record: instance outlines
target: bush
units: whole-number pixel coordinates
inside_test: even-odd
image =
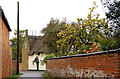
[[[78,52],[74,51],[69,51],[67,55],[67,56],[74,55],[78,54]]]
[[[117,42],[107,38],[101,38],[99,42],[101,46],[101,48],[104,50],[102,51],[109,50],[110,50],[118,48]]]
[[[83,54],[83,51],[86,50],[90,50],[88,49],[92,46],[90,45],[84,45],[84,44],[80,47],[79,51],[80,49],[79,54]]]
[[[43,61],[45,63],[46,63],[46,59],[49,58],[57,57],[53,54],[50,54],[46,55],[46,56]]]

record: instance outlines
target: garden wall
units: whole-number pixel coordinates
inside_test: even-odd
[[[46,71],[49,76],[56,77],[120,77],[120,49],[115,49],[117,50],[110,50],[108,53],[107,51],[92,53],[86,54],[76,55],[61,57],[51,58],[47,59],[47,62]]]

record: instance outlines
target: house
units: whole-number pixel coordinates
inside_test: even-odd
[[[11,75],[12,70],[11,72],[12,57],[12,52],[9,41],[9,33],[11,30],[11,29],[5,16],[3,9],[2,9],[0,5],[0,79],[4,77],[12,76]]]
[[[29,36],[28,34],[28,30],[25,30],[25,35],[24,42],[22,48],[22,59],[21,70],[46,70],[46,64],[42,62],[44,58],[46,55],[45,53],[47,52],[47,48],[46,47],[43,43],[42,39],[41,38],[43,37],[39,36]]]

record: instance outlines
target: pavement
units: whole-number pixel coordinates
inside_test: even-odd
[[[22,75],[17,79],[44,79],[42,75],[44,72],[42,71],[21,71],[19,72],[24,74]]]

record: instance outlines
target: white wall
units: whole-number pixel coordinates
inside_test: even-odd
[[[42,66],[41,63],[40,59],[41,60],[43,61],[43,59],[44,59],[46,55],[41,53],[42,54],[38,55],[35,54],[27,57],[29,57],[28,68],[28,70],[37,70],[37,66],[35,62],[34,61],[34,65],[33,63],[34,59],[38,56],[39,62],[39,70],[46,70],[46,66],[45,62]]]

